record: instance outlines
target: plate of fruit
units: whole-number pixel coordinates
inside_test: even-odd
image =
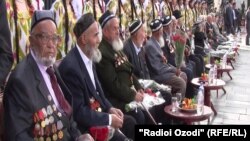
[[[182,102],[178,107],[179,110],[185,112],[196,112],[197,110],[197,106],[194,99],[188,98],[184,98],[182,101]]]
[[[202,83],[208,82],[208,74],[204,73],[202,73],[200,79],[199,77],[199,82],[204,82]]]

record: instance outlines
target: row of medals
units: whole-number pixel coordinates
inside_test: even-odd
[[[61,140],[63,137],[63,133],[62,128],[63,130],[63,124],[61,120],[55,121],[53,114],[54,112],[54,116],[56,113],[59,118],[62,117],[62,113],[58,111],[57,113],[57,108],[55,104],[51,105],[53,106],[49,105],[41,109],[37,112],[35,113],[33,117],[34,123],[34,128],[33,132],[34,136],[34,141],[52,141]]]
[[[127,58],[125,57],[117,56],[119,55],[115,54],[115,58],[116,62],[115,60],[115,66],[116,68],[121,65],[127,61]]]

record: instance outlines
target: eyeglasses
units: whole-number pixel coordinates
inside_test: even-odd
[[[42,33],[41,34],[37,33],[39,34],[32,34],[32,36],[33,36],[39,40],[43,43],[46,44],[44,43],[48,43],[51,39],[52,43],[57,44],[59,42],[60,42],[61,39],[59,35],[56,34],[50,35]]]

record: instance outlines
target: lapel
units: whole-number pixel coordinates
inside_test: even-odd
[[[158,52],[162,55],[162,51],[160,46],[158,42],[152,37],[151,36],[151,40],[156,47]]]
[[[37,88],[40,92],[40,93],[45,99],[49,104],[51,104],[54,102],[49,101],[48,97],[50,94],[49,90],[48,89],[41,73],[37,65],[37,64],[34,59],[32,55],[30,53],[27,57],[28,61],[33,72],[32,74],[36,75],[35,76],[36,81],[37,79]]]
[[[75,56],[77,60],[80,67],[80,74],[83,74],[83,80],[87,87],[89,94],[89,98],[93,97],[97,100],[98,100],[100,104],[101,104],[103,108],[104,106],[104,104],[101,98],[97,88],[100,87],[98,82],[96,81],[97,75],[96,75],[94,70],[95,68],[93,67],[94,74],[96,86],[96,90],[95,88],[88,73],[87,69],[85,65],[77,48],[78,47],[76,47],[72,49],[74,49]]]

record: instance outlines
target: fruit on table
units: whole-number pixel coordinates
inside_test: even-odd
[[[196,107],[195,100],[190,98],[184,98],[183,102],[182,100],[181,108],[184,109],[196,109]]]

